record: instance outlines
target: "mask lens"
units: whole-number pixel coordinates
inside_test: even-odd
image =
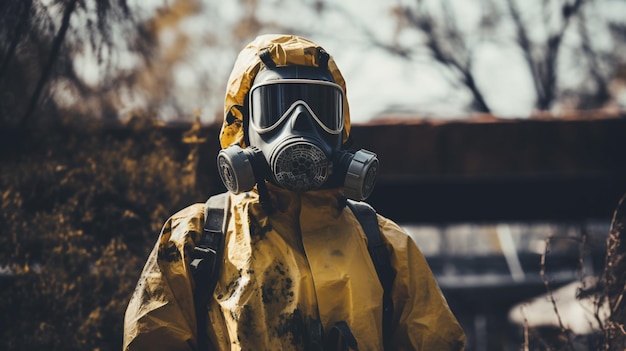
[[[295,81],[284,81],[257,86],[253,88],[250,99],[251,113],[251,119],[255,126],[261,129],[266,129],[274,126],[282,120],[283,116],[296,101],[304,101],[313,111],[318,122],[333,131],[340,131],[343,127],[343,94],[340,87],[332,83],[309,81],[305,82],[293,80]]]

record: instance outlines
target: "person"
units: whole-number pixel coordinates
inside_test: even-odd
[[[206,308],[196,315],[197,301],[193,292],[203,282],[195,281],[190,265],[205,222],[205,204],[194,204],[175,214],[166,221],[126,310],[123,346],[125,350],[302,350],[343,349],[374,350],[463,350],[465,343],[465,334],[450,309],[424,257],[409,235],[390,219],[376,213],[376,220],[392,270],[391,291],[385,292],[369,252],[364,227],[347,204],[365,200],[372,191],[378,168],[377,156],[367,150],[349,151],[350,119],[345,82],[332,56],[314,42],[300,36],[269,34],[259,36],[242,50],[229,77],[225,99],[225,117],[220,133],[221,150],[218,156],[218,170],[227,189],[227,217],[215,284],[210,292]],[[392,315],[383,323],[383,301],[386,292],[393,303]],[[205,346],[199,339],[204,332],[207,337]],[[201,319],[207,322],[198,329]]]

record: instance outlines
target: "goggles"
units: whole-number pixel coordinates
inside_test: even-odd
[[[342,131],[344,122],[343,115],[343,92],[340,86],[330,82],[314,80],[293,79],[264,83],[253,87],[250,93],[250,122],[259,133],[269,132],[289,116],[291,110],[301,103],[307,108],[317,123],[327,132],[331,134],[338,134]]]

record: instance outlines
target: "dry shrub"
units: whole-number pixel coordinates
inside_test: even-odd
[[[553,307],[553,311],[557,317],[558,326],[546,327],[529,327],[525,322],[524,329],[524,340],[521,349],[527,351],[577,351],[588,350],[621,351],[626,350],[626,239],[626,194],[624,194],[618,203],[614,212],[609,232],[606,238],[606,251],[604,269],[598,277],[586,277],[583,272],[576,298],[581,302],[585,300],[590,302],[593,320],[588,321],[590,325],[597,325],[589,335],[578,335],[564,325],[563,320],[552,293],[552,289],[545,275],[545,264],[546,254],[552,238],[546,239],[546,252],[543,253],[541,263],[542,270],[541,275],[546,286],[547,296]],[[581,244],[580,269],[584,266],[582,262],[587,243],[584,235]],[[587,284],[584,278],[590,278],[591,284]]]
[[[148,253],[165,219],[175,211],[193,202],[205,200],[206,193],[198,193],[194,186],[198,144],[182,144],[182,131],[172,131],[147,122],[142,122],[120,129],[66,127],[52,131],[2,130],[0,158],[0,224],[3,229],[0,238],[0,267],[4,273],[0,278],[0,308],[3,312],[0,318],[0,350],[117,350],[121,348],[124,310]]]

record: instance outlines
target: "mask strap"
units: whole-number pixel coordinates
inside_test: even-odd
[[[264,179],[261,179],[261,183],[257,183],[257,189],[259,192],[259,200],[261,205],[265,212],[269,215],[273,213],[274,212],[274,208],[272,205],[268,190],[266,185]]]
[[[347,150],[351,149],[354,143],[354,141],[352,137],[352,135],[349,135],[347,139],[341,146],[341,150]]]
[[[257,156],[252,158],[253,166],[252,168],[255,179],[257,185],[257,189],[259,194],[259,200],[261,205],[263,209],[268,215],[274,213],[274,208],[272,205],[268,190],[266,185],[264,175],[263,177],[265,164],[261,161],[263,158],[259,149],[254,146],[250,146],[250,148]]]
[[[273,61],[269,48],[265,48],[260,51],[258,55],[261,60],[265,65],[267,68],[272,69],[276,67],[276,63]]]
[[[244,114],[243,107],[244,106],[238,105],[232,105],[226,114],[225,118],[228,125],[232,125],[235,121],[236,120],[240,118],[234,113],[232,112],[233,108],[237,108],[241,113],[242,115]]]
[[[319,67],[325,70],[328,69],[328,64],[330,56],[323,48],[319,47],[317,47],[318,64],[318,68]]]

